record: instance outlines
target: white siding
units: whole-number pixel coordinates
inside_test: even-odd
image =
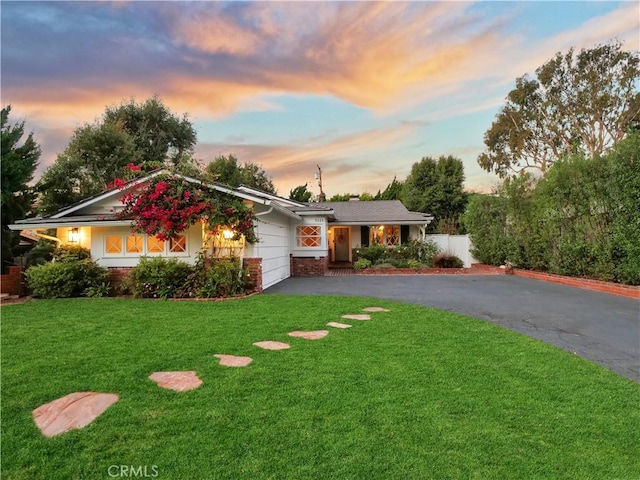
[[[302,222],[293,223],[290,229],[290,240],[292,247],[291,251],[294,257],[311,257],[316,258],[327,257],[329,253],[328,228],[327,219],[324,217],[303,217]],[[319,247],[298,247],[296,240],[296,225],[316,225],[320,227],[320,232],[321,238]]]

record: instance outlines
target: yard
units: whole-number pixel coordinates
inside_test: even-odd
[[[461,315],[412,305],[362,298],[261,295],[245,299],[220,302],[183,302],[119,299],[40,300],[2,308],[2,477],[7,479],[110,478],[124,466],[149,477],[172,479],[251,479],[274,478],[373,479],[427,478],[530,479],[627,479],[640,477],[638,440],[640,385],[566,352],[511,331]],[[78,390],[117,393],[121,398],[86,428],[45,438],[33,423],[32,409]],[[160,388],[147,377],[154,371],[195,370],[204,383],[198,389],[180,393]],[[251,356],[254,360],[246,369],[219,366],[217,353]],[[341,314],[358,314],[367,306],[384,306],[391,312],[372,313],[369,321],[343,320]],[[289,331],[329,329],[329,336],[314,341],[286,336]],[[267,351],[251,345],[264,339],[290,343],[289,350]],[[330,320],[354,325],[343,331],[325,326]]]

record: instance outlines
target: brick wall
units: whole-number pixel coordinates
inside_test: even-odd
[[[108,280],[111,284],[112,292],[120,293],[119,291],[122,286],[125,279],[133,267],[119,267],[115,268],[110,266],[109,271],[109,275]]]
[[[8,270],[7,274],[0,275],[0,293],[5,293],[11,295],[22,295],[21,279],[22,275],[21,272],[21,268],[18,266],[10,266]]]
[[[262,258],[243,258],[243,267],[247,269],[248,275],[248,279],[247,284],[249,292],[262,292]]]
[[[324,276],[328,269],[328,265],[329,261],[328,257],[320,257],[317,259],[313,257],[291,257],[290,265],[291,267],[291,276],[303,277],[314,276]]]

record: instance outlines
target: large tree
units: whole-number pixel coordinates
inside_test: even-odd
[[[387,186],[384,191],[380,192],[380,191],[375,195],[374,200],[400,200],[402,197],[402,193],[404,185],[404,182],[397,180],[394,175],[393,181],[389,184]]]
[[[234,188],[240,185],[244,185],[262,190],[269,193],[276,194],[275,188],[268,174],[259,166],[250,162],[246,162],[242,165],[238,165],[238,159],[233,155],[227,156],[220,156],[211,162],[206,166],[204,174],[206,179],[222,183]]]
[[[98,122],[84,125],[76,129],[67,147],[44,173],[38,187],[41,194],[39,209],[41,213],[50,213],[104,190],[116,178],[126,176],[125,165],[134,164],[146,171],[165,166],[174,168],[186,173],[196,173],[196,165],[191,156],[196,141],[194,129],[183,114],[181,118],[171,113],[156,96],[140,104],[131,101],[116,107],[109,107]]]
[[[537,69],[535,79],[526,75],[516,80],[516,86],[508,95],[506,101],[484,138],[486,149],[477,159],[482,168],[503,178],[527,170],[533,170],[545,176],[550,166],[559,159],[570,154],[581,154],[591,157],[603,154],[622,140],[640,118],[640,94],[637,89],[640,81],[639,57],[638,52],[623,51],[621,42],[613,42],[575,53],[573,47],[564,55],[560,53]]]
[[[145,170],[166,166],[180,168],[191,164],[193,151],[196,143],[196,132],[186,113],[179,117],[170,111],[161,101],[158,97],[154,96],[143,103],[137,103],[131,100],[116,107],[108,107],[104,115],[104,123],[111,123],[117,125],[132,138],[135,146],[135,163],[139,165]]]
[[[32,132],[21,142],[24,132],[24,122],[9,125],[8,118],[12,107],[8,106],[1,110],[0,116],[1,172],[0,182],[1,186],[1,221],[2,267],[12,260],[19,237],[17,233],[9,230],[8,225],[19,219],[24,217],[30,212],[34,198],[32,189],[28,184],[32,180],[41,152],[39,145],[34,141]]]
[[[435,221],[430,224],[430,230],[434,231],[446,223],[457,225],[460,215],[464,212],[467,199],[463,188],[464,178],[463,162],[459,159],[451,156],[442,156],[437,160],[430,157],[425,157],[419,162],[413,164],[411,172],[404,183],[402,194],[402,201],[409,210],[414,211],[428,213],[435,217]]]
[[[312,192],[308,190],[306,182],[305,184],[296,187],[290,191],[289,195],[289,199],[294,200],[300,202],[309,202],[312,196]]]

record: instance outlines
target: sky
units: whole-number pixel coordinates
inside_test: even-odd
[[[76,128],[99,120],[106,108],[132,99],[141,102],[156,94],[177,116],[186,113],[197,130],[196,158],[205,164],[222,155],[234,154],[240,162],[258,163],[270,176],[279,194],[287,197],[292,188],[306,183],[314,194],[320,193],[313,173],[321,166],[324,191],[327,195],[381,191],[396,177],[403,181],[420,158],[454,155],[464,162],[467,191],[489,191],[500,179],[481,170],[475,159],[484,149],[483,137],[519,76],[529,75],[558,52],[589,47],[615,39],[622,40],[626,50],[640,50],[640,3],[611,1],[345,2],[326,1],[268,2],[177,2],[127,1],[61,2],[1,1],[1,106],[11,105],[10,122],[24,121],[42,149],[38,176],[64,150]]]

